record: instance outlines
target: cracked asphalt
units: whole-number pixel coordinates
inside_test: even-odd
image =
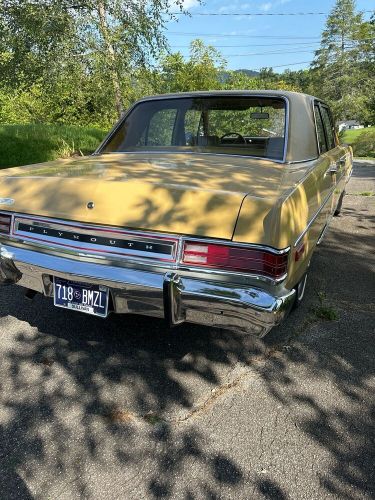
[[[168,333],[162,321],[134,316],[114,316],[105,321],[77,313],[54,308],[49,299],[39,296],[30,302],[24,298],[22,288],[10,287],[0,289],[0,499],[148,499],[161,498],[184,499],[372,499],[375,495],[375,196],[364,196],[360,193],[375,191],[375,162],[356,162],[353,176],[348,186],[341,216],[334,219],[324,241],[313,258],[304,303],[282,326],[273,330],[265,340],[185,324]],[[332,321],[319,319],[313,310],[319,306],[319,294],[326,310],[338,317]]]

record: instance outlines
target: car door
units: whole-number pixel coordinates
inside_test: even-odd
[[[320,102],[319,107],[320,114],[322,121],[326,140],[327,150],[327,154],[330,160],[330,165],[325,175],[331,177],[332,187],[333,191],[330,205],[330,215],[332,215],[336,209],[340,195],[344,188],[345,184],[345,177],[346,165],[349,160],[346,148],[339,145],[336,133],[335,132],[332,115],[328,106]]]
[[[335,182],[333,176],[335,175],[331,172],[334,159],[333,149],[327,139],[327,134],[325,130],[320,104],[319,102],[315,102],[314,106],[314,110],[319,157],[316,162],[316,166],[313,174],[316,193],[316,200],[313,208],[312,213],[320,212],[316,222],[318,234],[323,231],[332,213],[332,191]]]

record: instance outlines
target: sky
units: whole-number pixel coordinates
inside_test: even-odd
[[[205,43],[217,47],[225,57],[229,69],[249,69],[258,70],[262,67],[273,67],[276,72],[281,72],[288,68],[295,70],[308,68],[314,56],[314,50],[319,47],[320,35],[325,26],[326,15],[276,16],[268,14],[287,13],[329,12],[335,4],[335,0],[262,0],[258,1],[246,0],[207,0],[201,4],[196,0],[185,0],[185,8],[191,13],[191,17],[178,16],[178,22],[168,22],[166,34],[173,52],[179,51],[187,57],[189,50],[189,43],[196,38],[202,39]],[[375,0],[357,0],[357,9],[367,11],[375,9]],[[199,16],[203,13],[215,13],[221,15],[213,16]],[[371,13],[364,13],[365,19],[369,19]],[[261,17],[254,14],[267,14]],[[235,16],[221,14],[236,14]]]

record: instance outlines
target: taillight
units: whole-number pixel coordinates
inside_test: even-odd
[[[0,233],[10,234],[11,224],[11,215],[0,213]]]
[[[276,279],[285,275],[287,271],[288,253],[279,254],[264,250],[231,245],[186,241],[184,247],[182,259],[182,263],[194,266],[214,268],[231,271],[240,271],[246,273],[254,273],[270,277]]]

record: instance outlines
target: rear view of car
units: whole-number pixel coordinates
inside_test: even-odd
[[[114,128],[93,156],[3,170],[0,174],[0,270],[2,284],[15,283],[50,297],[58,307],[105,317],[110,313],[134,313],[163,318],[172,326],[186,321],[263,335],[284,317],[301,294],[311,256],[338,205],[351,169],[351,151],[338,144],[328,108],[315,98],[301,94],[278,91],[248,91],[244,92],[205,92],[149,97],[135,104]]]

